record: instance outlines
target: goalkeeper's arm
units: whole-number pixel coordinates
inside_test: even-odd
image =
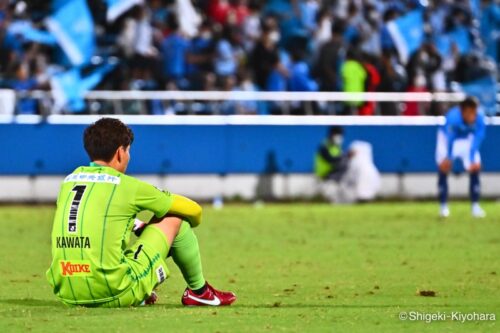
[[[172,194],[173,198],[172,206],[166,215],[175,215],[187,220],[193,228],[198,226],[201,222],[202,213],[202,209],[200,205],[194,201],[186,197],[176,194]],[[147,224],[139,219],[135,219],[134,223],[133,232],[138,236],[141,234]],[[156,223],[162,220],[162,218],[157,218],[155,215],[148,223]]]
[[[198,226],[202,220],[202,208],[199,204],[192,200],[186,197],[177,194],[173,194],[173,202],[168,214],[176,215],[181,217],[187,220],[193,228]]]

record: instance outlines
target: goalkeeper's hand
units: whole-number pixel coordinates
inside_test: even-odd
[[[146,227],[147,223],[144,222],[138,219],[135,219],[134,221],[134,225],[133,230],[132,230],[137,237],[139,237],[142,233],[143,232],[145,227]]]

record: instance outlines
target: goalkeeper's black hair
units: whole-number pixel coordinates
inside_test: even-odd
[[[127,148],[134,141],[134,134],[130,128],[118,119],[110,118],[102,118],[86,128],[83,135],[84,147],[91,161],[101,160],[100,161],[110,162],[119,147]]]

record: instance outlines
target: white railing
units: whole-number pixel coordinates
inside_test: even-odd
[[[268,115],[264,116],[252,115],[225,115],[204,116],[188,115],[184,116],[166,115],[109,115],[109,117],[117,118],[130,125],[269,125],[292,126],[299,125],[303,126],[328,125],[339,125],[344,126],[353,125],[360,126],[371,125],[426,126],[431,125],[435,126],[444,124],[444,116],[418,116],[414,117],[396,116],[325,116],[321,115],[309,116],[277,115]],[[36,124],[44,122],[50,124],[89,124],[98,120],[103,115],[50,115],[46,117],[37,115],[0,115],[0,124],[8,124],[12,123],[23,124]],[[487,117],[486,121],[488,125],[500,125],[500,117]]]
[[[433,101],[444,102],[455,102],[460,101],[466,96],[462,93],[409,93],[377,92],[354,93],[338,92],[287,92],[251,91],[91,91],[86,94],[86,99],[121,100],[163,100],[186,101],[198,100],[205,101],[273,101],[277,102],[281,101],[292,102],[309,101],[326,102],[365,101],[388,102],[429,102]]]
[[[12,90],[4,89],[0,89],[0,115],[9,115],[14,113],[16,98],[15,92]]]
[[[147,111],[144,102],[155,100],[167,104],[177,103],[189,105],[199,104],[203,105],[203,102],[216,103],[228,101],[249,101],[282,102],[284,111],[293,103],[304,102],[310,106],[312,102],[336,102],[359,101],[390,102],[398,103],[411,102],[428,103],[434,101],[443,103],[455,103],[462,100],[466,96],[462,93],[404,93],[376,92],[356,93],[334,92],[267,92],[235,91],[90,91],[84,97],[90,104],[94,102],[107,102],[113,110],[112,114],[118,115],[123,114],[123,104],[137,102],[139,106],[140,114],[146,115]],[[175,120],[171,117],[160,116],[158,117],[147,115],[154,118],[140,120],[130,115],[135,122],[150,123],[154,121],[158,123],[217,123],[277,123],[301,123],[308,122],[312,124],[329,123],[333,121],[331,117],[313,116],[318,118],[309,120],[289,118],[275,119],[271,116],[222,116],[214,115],[200,119],[186,119],[186,116]],[[72,119],[67,116],[55,116],[52,107],[53,96],[50,91],[33,91],[28,93],[17,93],[17,98],[24,97],[39,99],[45,108],[45,120],[61,123],[72,122],[85,122],[93,118],[71,115]],[[372,117],[350,117],[342,116],[334,123],[348,124],[354,121],[358,124],[426,124],[440,122],[439,117],[429,117],[421,116],[408,119],[391,119],[400,117],[384,117],[384,119],[367,119]],[[16,94],[11,90],[0,90],[0,121],[6,122],[14,114]],[[34,122],[38,121],[37,116],[16,116],[15,121]],[[497,100],[500,101],[500,92],[497,96]],[[286,117],[287,112],[283,112],[284,116],[277,117]],[[196,114],[196,112],[188,112],[188,114]]]

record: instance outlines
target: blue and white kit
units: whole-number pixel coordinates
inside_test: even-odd
[[[452,160],[457,159],[461,159],[466,171],[474,163],[480,163],[481,159],[479,149],[485,135],[485,127],[484,113],[479,109],[475,123],[471,124],[465,124],[459,106],[453,108],[447,113],[445,124],[439,128],[437,135],[436,156],[436,162],[439,166],[446,158]]]

